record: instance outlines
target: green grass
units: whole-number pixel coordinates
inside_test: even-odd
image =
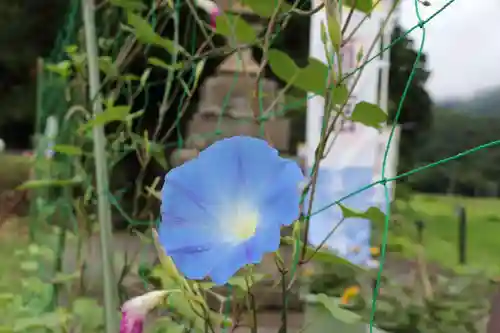
[[[14,293],[21,288],[21,275],[19,259],[15,254],[17,250],[25,249],[27,242],[27,234],[22,225],[23,221],[17,218],[13,218],[4,223],[0,229],[0,258],[2,258],[0,262],[0,293],[5,292]]]
[[[458,263],[458,218],[456,212],[456,207],[461,204],[466,208],[467,218],[467,265],[476,268],[484,269],[493,274],[500,274],[500,199],[483,199],[424,195],[414,195],[410,203],[413,212],[407,209],[399,211],[404,217],[399,231],[411,242],[415,242],[416,236],[415,220],[420,219],[425,223],[423,238],[426,256],[428,260],[437,262],[450,267],[456,267]],[[395,206],[399,208],[405,206],[398,202]]]

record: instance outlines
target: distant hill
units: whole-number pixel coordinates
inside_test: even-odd
[[[452,109],[461,112],[467,113],[471,115],[489,117],[500,117],[500,86],[477,93],[473,98],[462,100],[448,100],[436,103],[439,108]]]

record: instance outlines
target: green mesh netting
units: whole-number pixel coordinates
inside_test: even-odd
[[[84,119],[68,117],[68,111],[73,104],[72,100],[68,96],[69,80],[43,68],[39,76],[39,95],[36,131],[37,135],[36,174],[37,179],[43,179],[48,176],[54,179],[66,180],[71,178],[74,172],[70,159],[74,157],[58,153],[53,162],[47,163],[44,154],[47,144],[47,138],[42,135],[48,116],[55,116],[59,122],[59,133],[56,144],[63,145],[74,145],[74,132]],[[61,269],[66,233],[61,231],[56,237],[46,232],[46,227],[52,223],[56,214],[58,221],[65,221],[64,228],[77,231],[78,215],[74,208],[75,193],[65,186],[35,189],[32,207],[31,235],[34,240],[47,243],[53,248],[57,249],[57,260],[51,269],[44,268],[43,275],[55,274]],[[382,169],[382,179],[366,186],[351,194],[348,197],[379,184],[385,186],[386,208],[387,212],[382,240],[380,266],[372,306],[372,322],[370,326],[370,333],[372,330],[379,285],[385,260],[390,212],[389,191],[386,184],[435,166],[453,160],[482,149],[497,145],[500,141],[491,142],[450,157],[390,178],[385,178],[387,155],[393,138],[395,126],[393,128],[385,151]],[[72,0],[65,25],[57,39],[53,52],[49,58],[45,59],[45,63],[56,63],[65,59],[68,45],[81,45],[81,36],[80,0]],[[425,21],[421,18],[418,10],[419,0],[414,0],[418,24],[410,29],[401,37],[384,48],[381,52],[385,52],[417,28],[422,33],[422,39],[414,65],[403,94],[400,99],[396,117],[393,123],[397,123],[409,87],[419,63],[426,37],[425,24],[437,16],[455,0],[451,0]],[[104,38],[113,36],[113,42],[105,55],[114,59],[126,39],[123,28],[117,30],[118,22],[122,22],[124,18],[120,11],[108,14],[98,27],[99,36]],[[111,205],[132,225],[147,224],[152,225],[157,221],[136,220],[123,209],[122,199],[118,193],[110,193],[109,198]],[[174,24],[195,26],[197,22],[178,22],[178,11],[183,2],[175,0]],[[183,107],[188,99],[188,94],[184,94],[177,109],[177,125],[183,116]],[[193,54],[198,43],[195,33],[191,36],[183,36],[191,39],[191,46],[186,49]],[[178,125],[176,126],[177,141],[176,146],[181,149],[185,144]],[[222,113],[226,110],[232,91],[231,89],[226,93]],[[364,62],[353,74],[378,57],[380,52]],[[286,105],[278,112],[283,116],[288,110],[293,109],[296,105]],[[217,137],[221,134],[221,118],[212,136]],[[265,116],[259,120],[261,136],[264,135]],[[193,68],[193,74],[189,82],[184,83],[189,87],[193,85],[197,79]],[[150,24],[156,27],[157,19],[154,14],[149,17]],[[323,208],[324,210],[347,198],[346,197]],[[55,289],[53,295],[54,305],[59,291]],[[293,272],[299,260],[298,255],[294,262]],[[234,77],[234,84],[238,79],[238,72]],[[153,0],[152,9],[158,3]],[[174,106],[167,112],[173,112]],[[105,24],[110,21],[114,24]]]

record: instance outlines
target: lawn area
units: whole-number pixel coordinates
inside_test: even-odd
[[[424,242],[427,259],[441,263],[446,266],[455,267],[458,263],[458,218],[456,214],[456,205],[462,205],[466,208],[467,220],[467,264],[471,266],[484,269],[493,274],[500,274],[500,199],[483,198],[485,199],[424,195],[414,195],[410,203],[415,212],[404,214],[403,234],[413,242],[416,238],[416,229],[413,222],[419,218],[425,223]]]
[[[22,225],[22,221],[19,219],[10,219],[0,227],[0,256],[1,260],[0,269],[0,293],[5,292],[13,293],[21,288],[21,279],[19,278],[21,275],[19,259],[15,254],[17,250],[23,249],[26,247],[27,239],[27,234]]]

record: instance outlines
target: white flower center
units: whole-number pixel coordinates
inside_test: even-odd
[[[255,235],[260,218],[259,213],[256,209],[253,209],[245,202],[240,201],[230,209],[223,219],[223,232],[227,235],[229,243],[242,243]]]
[[[244,215],[239,215],[236,219],[234,227],[232,231],[235,238],[240,241],[244,241],[250,238],[255,235],[258,223],[258,216],[257,212],[250,212]]]

